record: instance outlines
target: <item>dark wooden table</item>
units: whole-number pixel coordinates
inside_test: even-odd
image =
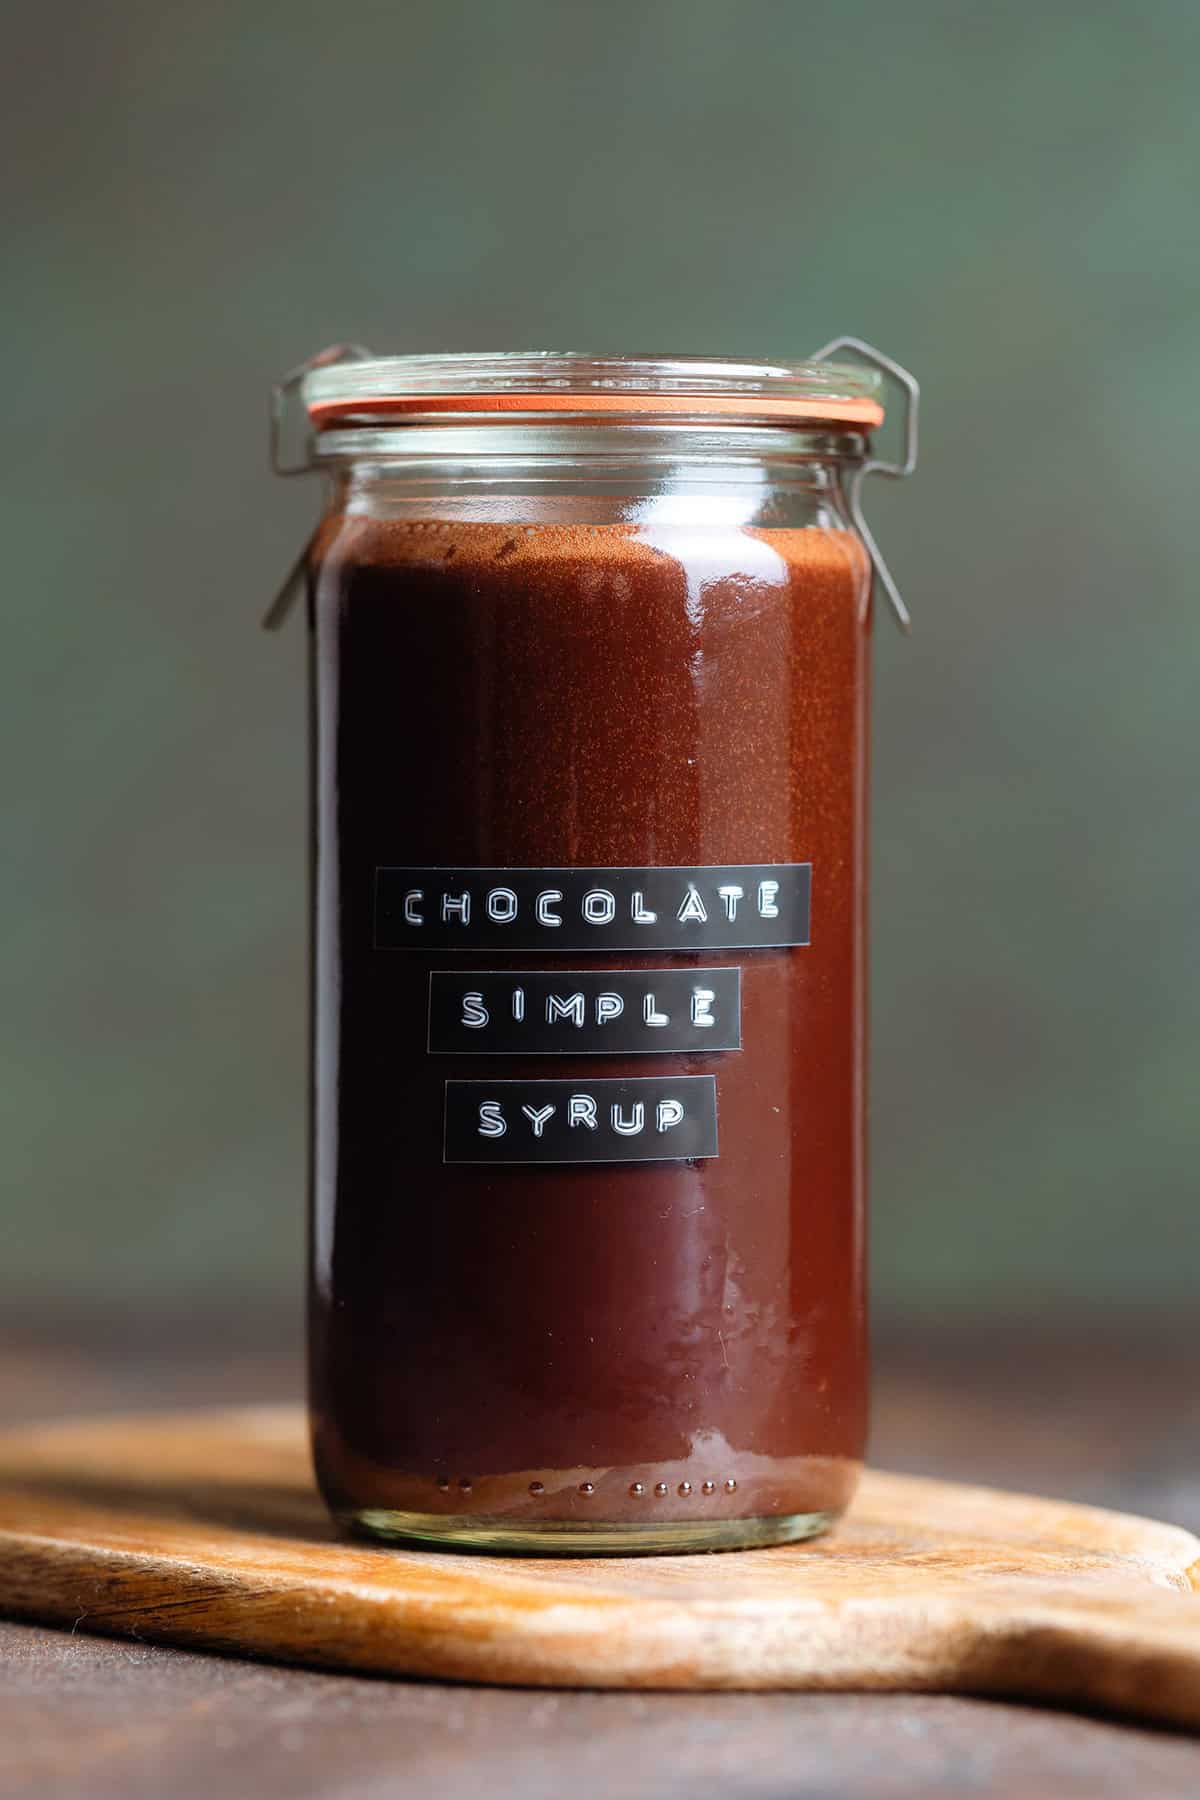
[[[1200,1742],[1184,1736],[988,1701],[912,1696],[554,1694],[390,1682],[259,1665],[0,1622],[0,1793],[100,1800],[208,1800],[214,1794],[372,1800],[377,1796],[599,1796],[702,1800],[805,1796],[871,1800],[910,1795],[1104,1797],[1139,1800],[1200,1795]],[[1194,1385],[1194,1332],[1154,1328],[975,1335],[933,1327],[920,1338],[884,1336],[877,1353],[875,1460],[882,1465],[1081,1498],[1164,1517],[1200,1532],[1200,1403]],[[29,1331],[0,1346],[0,1419],[293,1396],[301,1379],[295,1347],[272,1349],[197,1327],[191,1347],[159,1334],[74,1345]]]

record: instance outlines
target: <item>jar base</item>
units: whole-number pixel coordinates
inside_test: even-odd
[[[462,1552],[480,1552],[517,1556],[578,1557],[705,1553],[767,1546],[810,1539],[832,1528],[841,1512],[829,1511],[651,1524],[634,1521],[544,1521],[535,1526],[492,1516],[457,1516],[383,1509],[363,1509],[337,1513],[338,1523],[353,1534],[387,1542]]]

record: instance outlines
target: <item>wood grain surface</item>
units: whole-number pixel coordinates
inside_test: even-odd
[[[717,1556],[579,1561],[518,1560],[363,1546],[338,1539],[311,1486],[301,1413],[289,1406],[31,1426],[0,1438],[0,1612],[81,1629],[331,1667],[502,1684],[691,1689],[903,1690],[1026,1697],[1192,1726],[1200,1725],[1200,1542],[1179,1528],[1096,1509],[903,1476],[870,1473],[849,1520],[833,1536],[810,1544]]]

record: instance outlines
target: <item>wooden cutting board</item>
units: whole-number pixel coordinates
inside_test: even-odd
[[[55,1424],[0,1436],[0,1614],[218,1651],[390,1674],[509,1684],[684,1689],[774,1688],[923,1690],[1024,1697],[1200,1727],[1200,1541],[1173,1526],[1050,1500],[871,1472],[848,1519],[833,1535],[807,1544],[708,1556],[575,1560],[514,1559],[365,1546],[339,1539],[313,1489],[300,1410],[261,1408]]]

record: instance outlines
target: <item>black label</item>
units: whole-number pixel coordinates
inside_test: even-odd
[[[446,1086],[444,1162],[477,1164],[600,1163],[689,1159],[717,1156],[716,1082],[713,1076],[561,1081],[447,1081]]]
[[[609,952],[793,947],[809,943],[811,864],[703,867],[514,869],[494,868],[377,868],[375,886],[375,945],[380,948],[475,951]]]
[[[740,1050],[740,970],[734,967],[635,971],[488,972],[433,972],[430,977],[428,1049],[434,1054],[656,1054]]]

